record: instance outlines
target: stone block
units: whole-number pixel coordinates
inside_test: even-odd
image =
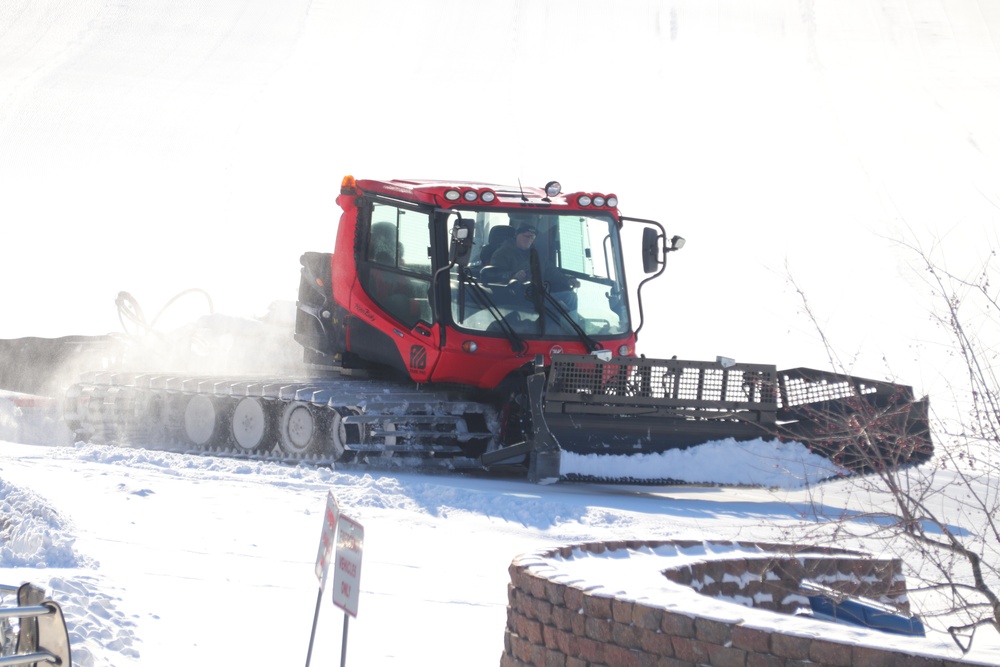
[[[591,617],[587,617],[585,623],[585,632],[587,637],[596,641],[607,643],[611,641],[612,631],[612,621],[605,619]]]
[[[694,618],[695,638],[701,641],[724,646],[730,643],[732,634],[732,624],[703,618]]]
[[[639,629],[639,640],[640,646],[644,651],[658,656],[667,657],[673,656],[672,637],[665,633],[653,630]]]
[[[708,644],[709,664],[713,667],[745,667],[747,655],[746,651],[737,648]]]
[[[575,611],[580,611],[583,607],[584,594],[583,590],[574,586],[567,586],[564,591],[564,604],[566,608]]]
[[[815,662],[821,663],[829,667],[852,667],[852,646],[848,644],[837,643],[819,639],[814,639],[811,644],[809,650],[809,659]]]
[[[770,650],[770,632],[741,625],[737,625],[732,628],[732,640],[733,646],[755,653],[768,653]]]
[[[812,639],[808,637],[800,637],[778,633],[773,633],[771,639],[771,652],[776,656],[800,660],[809,658],[810,647]]]
[[[652,630],[658,630],[661,626],[662,620],[665,613],[662,609],[651,607],[641,604],[635,604],[633,610],[632,623],[641,628]]]
[[[660,629],[667,634],[677,637],[686,638],[693,638],[695,634],[693,618],[685,615],[664,611],[661,618]]]
[[[672,644],[675,657],[682,660],[697,664],[703,664],[708,662],[709,658],[708,644],[694,639],[674,636],[672,640]]]
[[[630,624],[613,622],[611,626],[611,641],[616,645],[631,649],[641,649],[641,637],[642,629]]]
[[[630,600],[613,599],[611,605],[611,616],[616,622],[623,623],[631,623],[635,603]]]
[[[585,593],[583,600],[583,606],[584,614],[591,617],[610,620],[612,617],[612,597],[605,594],[597,594]]]

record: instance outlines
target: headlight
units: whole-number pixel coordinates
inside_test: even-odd
[[[471,202],[475,201],[478,197],[478,192],[471,190],[467,190],[463,196],[465,200]]]
[[[578,198],[577,203],[581,206],[589,206],[592,202],[592,198],[588,195],[582,195]]]
[[[480,196],[482,201],[488,203],[492,203],[496,198],[496,194],[492,191],[488,190],[482,192]]]
[[[447,190],[444,194],[445,199],[452,201],[457,201],[462,196],[458,190]]]

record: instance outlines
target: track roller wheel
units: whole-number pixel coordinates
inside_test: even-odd
[[[214,401],[206,395],[196,394],[187,401],[183,414],[183,426],[184,434],[191,443],[199,447],[206,447],[212,444],[222,430],[219,426],[220,418],[220,413]]]
[[[352,427],[353,432],[353,439],[348,434],[348,426],[343,421],[342,409],[332,411],[333,416],[329,424],[329,444],[333,461],[339,461],[345,455],[348,442],[350,438],[357,442],[357,427]]]
[[[134,411],[136,428],[133,437],[138,444],[155,443],[167,439],[169,430],[168,407],[168,401],[161,393],[142,392],[135,400]]]
[[[73,385],[67,390],[64,401],[63,415],[66,425],[74,433],[74,439],[87,439],[92,432],[92,427],[87,424],[88,405],[93,389],[85,389],[79,385]]]
[[[231,433],[233,442],[238,450],[248,453],[263,453],[269,451],[274,445],[277,440],[277,423],[263,399],[251,397],[246,397],[239,400],[234,409],[231,422]]]
[[[279,444],[281,449],[285,454],[296,457],[302,457],[321,453],[325,445],[327,426],[324,422],[328,420],[327,409],[307,402],[291,402],[283,409],[279,434]]]

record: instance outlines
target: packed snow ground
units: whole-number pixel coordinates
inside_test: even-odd
[[[91,445],[52,447],[0,442],[0,583],[31,581],[43,586],[63,605],[69,624],[75,664],[85,667],[194,664],[301,664],[305,662],[319,586],[314,570],[328,492],[333,492],[342,513],[363,524],[365,535],[358,615],[348,623],[348,664],[375,666],[406,664],[496,665],[502,652],[510,563],[516,556],[558,545],[610,539],[784,539],[850,505],[850,486],[828,481],[817,494],[789,475],[786,488],[652,487],[560,484],[542,487],[515,478],[497,479],[406,473],[337,471]],[[312,665],[339,663],[344,613],[333,605],[329,584],[321,600]],[[976,656],[989,664],[1000,664],[999,642],[978,638]],[[857,629],[843,630],[832,624],[821,632],[853,641],[880,641]],[[920,644],[920,651],[957,653],[944,634]],[[704,600],[712,614],[744,614],[740,609]],[[711,465],[722,470],[742,464],[710,452]],[[597,581],[607,577],[592,562],[588,567]],[[698,603],[699,596],[684,595],[684,604]],[[662,589],[651,577],[643,586]]]

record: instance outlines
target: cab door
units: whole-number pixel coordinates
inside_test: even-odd
[[[393,367],[406,373],[415,381],[427,381],[437,360],[430,293],[433,264],[431,256],[431,217],[426,211],[373,200],[359,226],[358,271],[362,292],[356,300],[353,314],[359,320],[359,331],[351,335],[351,350],[365,359]]]

